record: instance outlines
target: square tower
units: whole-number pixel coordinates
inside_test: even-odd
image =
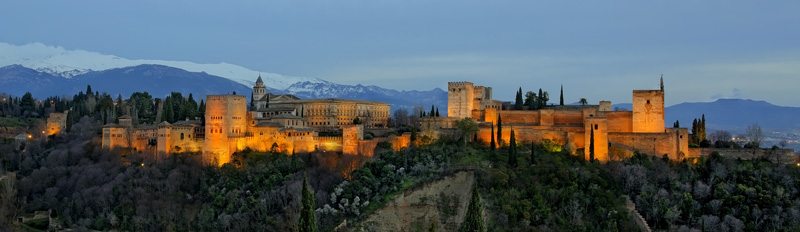
[[[664,99],[664,90],[633,90],[633,102],[632,129],[634,133],[665,133]]]
[[[594,152],[594,159],[603,162],[609,161],[608,150],[608,119],[604,117],[596,117],[588,117],[584,119],[585,136],[584,140],[585,144],[584,151],[586,160],[590,160],[591,156],[590,146],[592,145],[592,141],[594,142],[593,146]]]
[[[460,118],[458,119],[471,117],[471,113],[474,108],[473,100],[475,99],[474,92],[475,89],[473,83],[469,82],[448,82],[448,110],[447,117]]]
[[[243,137],[247,129],[247,110],[246,97],[242,95],[208,95],[206,98],[206,109],[205,116],[206,120],[205,129],[205,137],[203,145],[203,158],[205,162],[215,164],[220,166],[231,161],[231,153],[236,150],[236,144],[232,145],[228,139]]]

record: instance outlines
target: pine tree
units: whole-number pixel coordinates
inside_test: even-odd
[[[497,126],[497,141],[498,147],[502,147],[503,146],[502,131],[502,124],[500,115],[498,113]]]
[[[560,96],[560,105],[563,106],[564,104],[563,88],[563,85],[561,85]]]
[[[513,168],[517,167],[517,150],[515,138],[515,133],[513,129],[511,130],[509,148],[508,153],[509,151],[508,162],[509,166]]]
[[[590,162],[594,162],[595,156],[594,151],[595,153],[594,140],[594,126],[592,125],[590,125],[591,134],[590,135],[590,146],[589,148]]]
[[[460,231],[465,232],[480,232],[484,231],[484,225],[481,201],[477,183],[477,179],[473,185],[472,195],[470,201],[465,217],[464,221],[461,227]]]
[[[494,152],[495,150],[496,145],[495,138],[495,132],[494,127],[493,125],[491,129],[491,133],[490,138],[491,136],[490,145],[490,150]]]
[[[314,195],[308,183],[306,174],[304,174],[303,179],[303,185],[301,199],[301,206],[300,217],[298,225],[298,232],[314,232],[317,230],[316,225],[315,215],[314,213],[316,205],[315,204]]]
[[[515,105],[515,110],[522,110],[523,106],[523,102],[521,86],[516,94]]]

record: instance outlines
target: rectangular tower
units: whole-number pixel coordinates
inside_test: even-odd
[[[205,129],[205,137],[203,145],[203,158],[205,162],[215,164],[220,166],[231,161],[231,153],[237,149],[236,144],[231,144],[230,139],[244,136],[247,124],[247,100],[245,96],[241,95],[208,95],[206,98],[206,109],[205,116],[206,120]]]
[[[471,117],[472,110],[474,109],[473,105],[475,97],[474,94],[474,87],[473,83],[467,82],[448,82],[448,112],[447,116],[455,118],[466,118]]]
[[[664,97],[664,90],[633,90],[633,103],[632,128],[634,133],[665,133]]]

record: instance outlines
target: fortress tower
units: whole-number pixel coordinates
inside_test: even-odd
[[[633,90],[633,105],[632,128],[634,133],[665,133],[664,95],[663,78],[661,79],[660,90]]]
[[[590,160],[590,148],[592,140],[591,137],[593,133],[594,139],[594,159],[604,162],[609,161],[608,150],[608,119],[604,117],[593,116],[585,118],[584,125],[585,130],[584,139],[584,152],[586,160]]]
[[[473,100],[475,99],[474,92],[474,87],[473,83],[467,82],[448,82],[448,109],[447,116],[455,118],[464,118],[471,117],[471,113],[474,108]]]
[[[231,161],[231,153],[237,149],[235,143],[229,142],[233,139],[243,137],[247,129],[247,110],[246,97],[241,95],[208,95],[206,99],[206,108],[205,117],[206,121],[205,130],[205,139],[203,145],[203,158],[205,162],[212,163],[220,166]]]

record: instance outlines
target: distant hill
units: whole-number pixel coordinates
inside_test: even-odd
[[[707,123],[706,127],[708,131],[717,130],[725,130],[735,132],[741,132],[749,125],[756,123],[764,129],[789,132],[790,131],[800,131],[800,121],[796,120],[800,113],[800,107],[793,107],[779,106],[763,101],[739,99],[719,99],[713,102],[704,102],[682,103],[671,106],[665,108],[665,124],[670,128],[677,119],[680,123],[681,127],[691,128],[693,119],[700,118],[705,114]],[[632,110],[632,103],[620,103],[613,105],[614,109],[618,107],[627,110]]]
[[[200,72],[189,72],[179,69],[161,65],[142,65],[131,67],[111,69],[103,71],[92,71],[69,78],[58,77],[18,65],[13,65],[0,68],[0,92],[5,92],[13,95],[20,96],[27,92],[31,92],[35,97],[40,98],[51,96],[70,96],[86,90],[87,85],[91,85],[93,90],[109,93],[114,97],[120,94],[127,98],[134,92],[142,92],[146,91],[155,97],[163,97],[172,92],[180,92],[186,94],[192,93],[196,96],[204,96],[210,94],[228,94],[235,91],[239,94],[250,94],[251,89],[234,81]]]
[[[35,97],[40,98],[51,96],[71,96],[85,90],[87,85],[91,85],[93,90],[110,93],[115,98],[119,93],[127,98],[134,92],[148,92],[155,97],[163,97],[174,91],[186,94],[193,93],[198,99],[210,94],[229,94],[235,91],[237,94],[250,96],[252,90],[250,86],[246,86],[238,82],[203,72],[191,72],[181,69],[162,65],[146,64],[137,66],[109,69],[102,71],[89,71],[67,78],[32,69],[19,65],[0,67],[0,91],[21,97],[26,92],[31,92]],[[447,93],[443,90],[437,88],[429,91],[400,91],[382,88],[377,86],[345,85],[322,81],[306,81],[294,83],[285,89],[268,88],[269,92],[279,94],[291,93],[303,99],[336,98],[379,101],[388,103],[392,105],[392,110],[422,106],[426,109],[431,105],[435,105],[446,113]]]
[[[667,107],[665,118],[667,125],[672,125],[676,120],[680,120],[681,126],[690,128],[692,120],[700,117],[705,113],[707,130],[711,130],[722,129],[732,131],[742,131],[749,125],[757,123],[763,128],[767,130],[794,131],[800,131],[800,123],[797,119],[800,114],[800,107],[791,107],[779,106],[763,101],[736,99],[721,99],[711,102],[683,103]]]

